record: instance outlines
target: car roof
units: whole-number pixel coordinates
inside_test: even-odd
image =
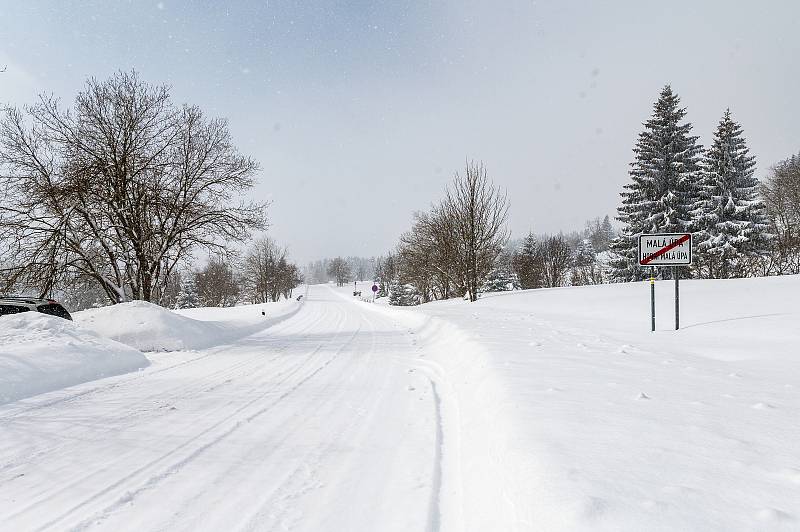
[[[20,303],[29,304],[33,304],[37,305],[42,304],[57,304],[57,301],[50,299],[37,298],[33,297],[17,296],[0,296],[0,302]]]

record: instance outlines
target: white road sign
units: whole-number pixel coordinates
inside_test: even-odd
[[[665,233],[661,234],[643,234],[639,236],[638,257],[640,266],[660,266],[689,265],[692,261],[692,235],[688,233]]]

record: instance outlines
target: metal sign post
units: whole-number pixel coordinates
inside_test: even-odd
[[[677,266],[673,266],[673,275],[675,282],[675,330],[679,330],[679,270]]]
[[[675,330],[679,330],[679,266],[692,264],[692,233],[664,233],[662,234],[640,234],[638,245],[638,258],[640,266],[671,266],[673,277],[675,281]],[[651,331],[655,331],[655,287],[653,274],[650,279],[651,283]]]
[[[654,332],[656,328],[656,319],[655,296],[655,274],[656,273],[652,272],[650,278],[651,312],[651,332]]]

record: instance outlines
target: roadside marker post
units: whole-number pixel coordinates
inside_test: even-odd
[[[692,261],[692,233],[664,233],[660,234],[639,234],[638,251],[639,265],[643,267],[671,266],[673,277],[675,281],[675,330],[679,330],[679,306],[680,302],[679,293],[679,280],[680,272],[678,267],[682,265],[690,265]],[[651,331],[655,331],[655,295],[654,274],[650,277],[651,283]]]

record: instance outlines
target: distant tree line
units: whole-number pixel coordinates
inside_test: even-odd
[[[373,280],[375,269],[375,257],[365,257],[349,256],[347,257],[337,257],[332,259],[328,258],[314,261],[306,265],[304,271],[304,275],[309,283],[320,284],[330,282],[334,282],[340,286],[353,281],[358,281]]]

